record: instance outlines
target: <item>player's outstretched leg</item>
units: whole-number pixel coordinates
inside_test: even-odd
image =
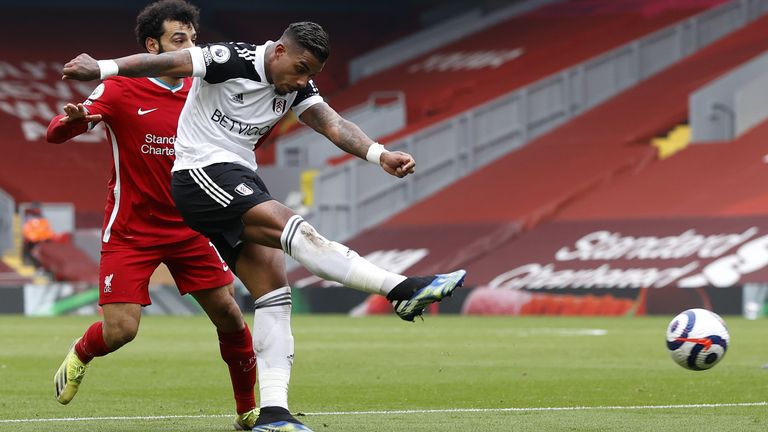
[[[423,277],[409,277],[399,285],[406,285],[413,290],[413,295],[407,300],[394,300],[393,305],[398,316],[407,321],[414,321],[415,317],[422,315],[424,310],[429,304],[441,301],[445,297],[451,296],[454,290],[462,285],[466,275],[466,270],[460,270],[446,274],[438,274],[433,276]]]
[[[55,393],[57,401],[62,404],[68,404],[74,397],[78,390],[88,366],[80,360],[75,350],[75,345],[81,340],[78,337],[72,344],[62,364],[54,375]]]
[[[288,221],[284,228],[280,239],[283,250],[314,274],[325,279],[338,282],[348,287],[365,292],[383,295],[394,304],[397,314],[404,320],[411,321],[422,314],[425,307],[451,295],[455,288],[462,285],[466,274],[465,270],[459,270],[452,273],[435,275],[424,277],[408,277],[387,271],[373,264],[342,244],[328,240],[321,235],[308,223],[299,216],[294,214]]]

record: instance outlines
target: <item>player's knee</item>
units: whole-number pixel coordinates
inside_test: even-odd
[[[219,331],[228,332],[237,331],[243,328],[245,324],[239,307],[232,294],[227,291],[227,295],[217,296],[217,300],[212,306],[207,308],[207,312],[211,320]]]
[[[121,321],[104,327],[105,341],[111,348],[116,349],[134,340],[138,332],[138,323],[127,320],[125,321]]]
[[[220,315],[222,318],[222,320],[228,323],[233,324],[233,323],[238,325],[243,322],[242,314],[239,307],[233,299],[225,303],[224,303],[220,309]]]

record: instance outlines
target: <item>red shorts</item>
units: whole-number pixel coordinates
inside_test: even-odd
[[[233,275],[209,240],[200,234],[183,242],[147,247],[132,247],[103,245],[100,263],[100,281],[99,304],[120,303],[140,304],[144,306],[151,304],[148,289],[149,281],[156,268],[162,263],[166,264],[181,294],[219,287],[232,283]]]

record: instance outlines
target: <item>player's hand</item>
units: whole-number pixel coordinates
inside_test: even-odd
[[[82,103],[76,105],[69,103],[63,107],[64,113],[67,115],[59,120],[60,123],[68,123],[76,121],[95,122],[101,121],[102,117],[100,114],[96,114],[92,115],[87,112],[84,107]]]
[[[410,154],[398,151],[391,152],[385,152],[381,154],[380,164],[385,171],[391,175],[401,178],[407,175],[415,172],[415,161]]]
[[[87,54],[81,54],[64,65],[62,79],[69,79],[81,81],[88,81],[100,78],[100,69],[96,60]]]

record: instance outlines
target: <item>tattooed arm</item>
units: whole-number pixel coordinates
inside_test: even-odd
[[[326,103],[322,102],[313,105],[304,111],[300,117],[303,122],[326,137],[338,147],[348,153],[365,160],[369,148],[376,143],[369,137],[354,123],[347,120],[342,117]],[[403,152],[395,151],[381,154],[380,165],[387,173],[399,177],[403,177],[415,171],[415,161],[411,155]]]
[[[186,49],[157,55],[153,54],[136,54],[114,60],[119,68],[119,75],[129,77],[176,76],[176,77],[191,76],[193,72],[192,56]],[[88,81],[100,78],[100,69],[96,60],[87,54],[81,54],[64,65],[62,78],[83,81]]]
[[[326,103],[316,103],[302,113],[301,120],[311,128],[325,136],[338,147],[346,152],[361,158],[365,159],[369,146],[375,143],[355,124],[342,118],[339,114]]]

